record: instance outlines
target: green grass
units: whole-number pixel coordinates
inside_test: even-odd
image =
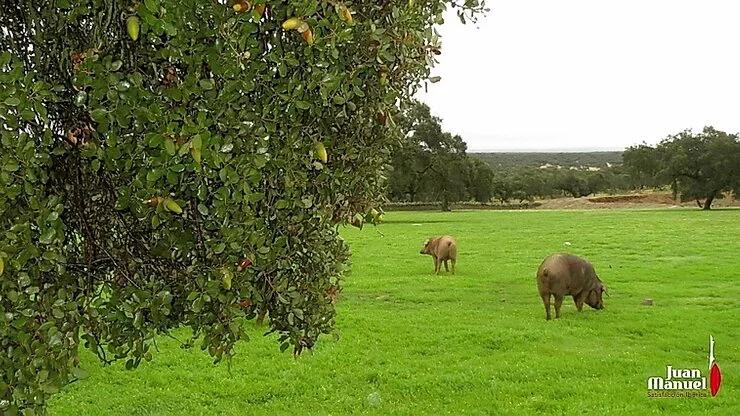
[[[51,415],[259,415],[348,414],[352,413],[412,415],[511,414],[694,414],[740,415],[740,238],[740,210],[691,210],[537,211],[488,211],[445,213],[398,212],[386,214],[386,224],[365,230],[345,229],[344,234],[353,248],[353,267],[338,306],[337,339],[322,337],[315,350],[294,361],[289,352],[280,354],[273,338],[261,337],[261,330],[249,324],[252,341],[240,344],[232,365],[213,366],[208,356],[199,350],[180,350],[175,340],[161,339],[159,355],[136,370],[126,372],[120,364],[103,368],[87,352],[82,357],[90,378],[67,387],[51,402]],[[611,291],[605,310],[577,312],[570,298],[565,299],[561,320],[546,321],[533,277],[540,262],[549,253],[566,250],[589,258]],[[717,398],[647,398],[646,378],[665,374],[665,366],[707,369],[708,335],[716,337],[715,355],[725,377]],[[449,233],[459,239],[458,275],[432,276],[432,258],[417,254],[426,236]],[[639,305],[648,296],[656,301],[653,307]]]

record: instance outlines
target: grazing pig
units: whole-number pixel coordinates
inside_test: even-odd
[[[550,310],[550,297],[554,295],[556,319],[560,317],[560,309],[564,295],[572,295],[575,305],[580,313],[584,302],[595,309],[604,309],[602,295],[606,292],[606,288],[597,275],[592,265],[586,260],[571,254],[559,253],[547,257],[540,266],[537,273],[537,286],[546,311],[546,319],[551,319]]]
[[[454,275],[457,256],[457,242],[450,236],[442,236],[440,237],[432,237],[426,241],[423,248],[420,252],[420,254],[427,254],[433,257],[435,264],[435,274],[439,274],[443,262],[444,262],[445,270],[449,271],[447,260],[451,261],[452,269],[452,273]]]

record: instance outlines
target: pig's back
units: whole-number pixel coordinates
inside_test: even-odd
[[[454,238],[450,236],[441,236],[438,245],[438,257],[442,259],[456,259],[457,253],[457,244]]]
[[[543,261],[538,270],[537,277],[538,283],[556,291],[579,291],[579,288],[583,286],[588,277],[594,273],[593,268],[589,262],[575,255],[564,253],[558,253],[549,256]]]

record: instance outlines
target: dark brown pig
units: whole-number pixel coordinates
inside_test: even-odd
[[[427,254],[433,257],[435,264],[435,274],[439,274],[443,262],[446,270],[449,271],[448,264],[448,259],[451,263],[452,269],[452,273],[454,275],[457,256],[457,244],[453,237],[449,236],[442,236],[440,237],[432,237],[426,241],[423,248],[420,252],[420,254]]]
[[[550,297],[554,296],[556,318],[560,318],[560,308],[565,295],[571,295],[579,312],[581,311],[584,302],[595,309],[604,309],[602,295],[606,292],[606,288],[597,275],[592,265],[586,260],[571,254],[559,253],[547,257],[540,266],[537,273],[537,282],[539,293],[543,301],[546,312],[546,319],[551,319],[550,308]]]

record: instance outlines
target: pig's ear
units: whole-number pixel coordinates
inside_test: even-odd
[[[605,286],[602,282],[601,287],[601,289],[602,293],[608,296],[609,296],[609,293],[608,293],[606,285]]]

